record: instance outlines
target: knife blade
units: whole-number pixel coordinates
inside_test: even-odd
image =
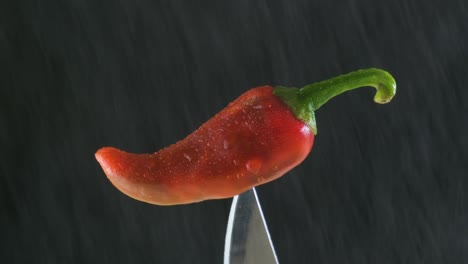
[[[255,188],[254,188],[233,198],[226,233],[224,255],[224,264],[274,263],[278,264],[277,258],[264,216],[261,208]]]

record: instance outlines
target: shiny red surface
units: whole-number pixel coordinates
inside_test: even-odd
[[[96,157],[110,181],[122,192],[133,198],[150,203],[164,205],[191,203],[209,199],[228,198],[243,192],[255,186],[263,184],[278,178],[302,162],[311,150],[315,136],[308,126],[296,118],[286,105],[272,93],[273,87],[265,86],[252,89],[243,94],[194,132],[182,140],[153,154],[133,154],[109,147],[102,148],[96,153]]]

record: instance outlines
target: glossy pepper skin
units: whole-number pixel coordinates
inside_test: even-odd
[[[275,180],[302,162],[307,156],[313,145],[316,132],[315,111],[333,97],[346,91],[365,86],[373,86],[378,90],[373,100],[378,103],[388,103],[397,91],[393,77],[386,72],[378,69],[366,69],[339,76],[328,80],[308,85],[300,89],[292,88],[263,86],[252,89],[243,94],[224,109],[183,140],[152,154],[135,154],[109,147],[102,148],[95,155],[105,173],[114,186],[127,195],[138,200],[159,205],[187,204],[210,199],[228,198],[241,193],[253,187]]]
[[[297,119],[289,108],[278,96],[274,95],[272,87],[265,86],[249,90],[186,138],[153,154],[132,154],[113,148],[102,148],[96,153],[96,157],[111,182],[122,192],[138,200],[161,205],[165,205],[191,203],[204,200],[232,197],[253,187],[276,179],[302,162],[311,150],[315,136],[308,125]]]

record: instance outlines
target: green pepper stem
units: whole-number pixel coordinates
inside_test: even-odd
[[[358,88],[370,86],[377,89],[374,101],[381,104],[388,103],[392,99],[396,92],[396,84],[394,78],[387,72],[379,69],[371,68],[356,71],[319,82],[308,85],[300,89],[294,88],[276,87],[274,93],[282,99],[290,107],[297,117],[307,123],[312,129],[315,134],[317,134],[314,111],[318,109],[324,104],[332,98],[344,92]]]
[[[356,71],[319,82],[308,85],[300,89],[298,95],[301,101],[305,103],[312,102],[315,110],[319,109],[322,105],[335,96],[347,91],[362,87],[369,86],[376,88],[377,90],[374,100],[377,103],[383,104],[389,102],[395,94],[396,90],[396,84],[394,78],[387,72],[379,69],[371,68]]]

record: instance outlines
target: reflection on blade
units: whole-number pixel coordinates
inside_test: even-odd
[[[224,263],[227,264],[274,263],[278,262],[263,214],[259,202],[255,189],[254,188],[244,193],[234,197],[232,204],[227,227],[224,255]]]

